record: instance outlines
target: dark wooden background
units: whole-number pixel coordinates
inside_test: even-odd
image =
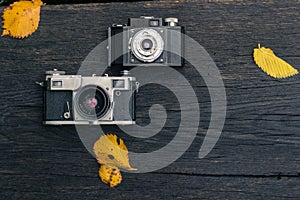
[[[300,197],[300,101],[300,83],[299,75],[283,80],[275,80],[265,74],[253,63],[252,52],[258,43],[273,49],[276,54],[300,70],[300,2],[296,0],[278,2],[274,1],[216,1],[170,2],[101,3],[93,4],[45,5],[41,10],[41,20],[39,29],[31,36],[23,41],[1,36],[0,42],[1,62],[0,85],[0,161],[0,199],[232,199],[280,199],[287,198],[296,199]],[[178,70],[187,76],[193,83],[200,98],[201,121],[197,137],[187,152],[174,163],[163,169],[154,172],[142,174],[123,173],[123,183],[116,188],[112,189],[102,183],[98,176],[98,164],[83,146],[73,126],[64,126],[58,127],[42,125],[42,89],[33,82],[43,79],[44,71],[54,68],[65,70],[70,74],[76,73],[82,61],[95,46],[106,39],[106,29],[113,23],[126,23],[128,17],[137,17],[141,15],[154,15],[160,17],[174,16],[179,18],[182,25],[186,26],[186,33],[204,46],[218,66],[226,88],[228,103],[226,122],[221,138],[211,153],[205,159],[198,159],[198,151],[209,123],[210,115],[209,95],[202,80],[193,80],[193,69],[189,66]],[[166,145],[173,131],[177,126],[175,116],[169,123],[163,134],[143,140],[138,140],[120,132],[130,150],[148,152]],[[158,96],[151,95],[153,91],[163,92],[163,88],[157,88],[149,86],[142,89],[137,103],[139,123],[148,123],[147,110],[152,103],[163,102]],[[168,111],[171,116],[179,110],[177,105]],[[114,126],[104,128],[109,132],[118,130]],[[0,7],[1,13],[5,7]]]

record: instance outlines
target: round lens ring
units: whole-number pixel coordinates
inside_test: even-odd
[[[146,28],[137,32],[130,40],[130,48],[134,56],[139,60],[143,62],[153,62],[160,57],[164,49],[164,42],[162,37],[158,32],[157,30],[150,28]]]
[[[76,96],[76,100],[75,104],[79,114],[83,117],[89,119],[99,119],[103,117],[106,114],[110,107],[110,103],[108,94],[101,88],[93,85],[83,87]]]

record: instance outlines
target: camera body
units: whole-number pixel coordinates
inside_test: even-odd
[[[96,125],[101,124],[116,124],[120,125],[135,124],[135,94],[138,87],[138,83],[135,79],[135,77],[123,76],[118,77],[98,76],[94,75],[90,76],[72,75],[65,75],[63,71],[54,70],[46,72],[46,78],[44,84],[45,88],[44,93],[44,124],[51,125],[84,124]]]
[[[184,27],[178,25],[178,18],[167,18],[141,17],[139,18],[129,18],[128,24],[122,25],[112,25],[108,31],[108,66],[126,66],[130,67],[139,66],[156,66],[154,65],[163,66],[184,66],[184,39],[181,34],[184,33]]]

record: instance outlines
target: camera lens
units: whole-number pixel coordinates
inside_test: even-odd
[[[149,39],[144,39],[142,42],[142,48],[147,51],[153,48],[153,42]]]
[[[143,62],[153,62],[160,57],[164,49],[164,42],[162,36],[154,29],[148,28],[146,28],[139,31],[132,37],[131,42],[130,44],[133,55],[139,60]]]
[[[96,86],[91,85],[85,87],[81,89],[77,95],[76,102],[79,114],[83,117],[91,119],[92,118],[96,118],[98,119],[103,117],[107,112],[110,106],[110,103],[109,98],[106,92],[101,88]]]

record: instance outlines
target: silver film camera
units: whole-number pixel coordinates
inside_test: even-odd
[[[159,18],[143,16],[139,18],[129,18],[128,24],[120,25],[112,25],[108,31],[108,66],[127,66],[131,67],[140,66],[184,66],[184,39],[182,35],[184,32],[184,27],[178,25],[178,18]]]
[[[89,124],[93,125],[104,124],[116,124],[120,125],[133,124],[135,123],[135,94],[138,88],[138,83],[134,77],[127,76],[113,77],[91,75],[93,76],[69,75],[65,75],[65,71],[52,70],[54,71],[47,71],[46,73],[44,97],[44,124],[53,125],[80,124]]]

